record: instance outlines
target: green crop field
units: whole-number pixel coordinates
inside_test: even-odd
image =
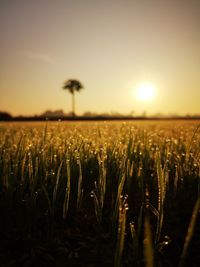
[[[200,220],[199,216],[200,204],[200,130],[198,121],[171,121],[111,122],[88,122],[0,123],[0,262],[2,267],[11,266],[103,266],[160,266],[200,266]]]

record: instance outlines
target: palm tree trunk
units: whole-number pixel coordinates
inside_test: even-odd
[[[77,116],[75,114],[75,94],[73,91],[72,96],[72,117],[73,117]]]

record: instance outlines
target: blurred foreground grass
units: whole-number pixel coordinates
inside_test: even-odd
[[[0,227],[0,260],[4,266],[65,266],[72,266],[168,266],[197,266],[200,262],[199,256],[200,242],[197,237],[200,232],[199,212],[200,186],[200,133],[198,121],[190,121],[146,122],[88,122],[0,123],[0,210],[1,214]]]

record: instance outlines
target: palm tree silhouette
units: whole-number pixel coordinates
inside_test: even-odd
[[[77,116],[75,114],[75,91],[77,91],[77,92],[84,88],[80,81],[74,79],[71,79],[67,80],[64,84],[63,89],[65,89],[69,91],[72,95],[72,115],[73,117]]]

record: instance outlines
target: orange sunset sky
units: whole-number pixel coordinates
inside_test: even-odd
[[[76,95],[76,106],[77,114],[82,114],[87,111],[101,113],[114,111],[127,114],[133,111],[138,115],[145,111],[149,114],[161,113],[166,114],[200,114],[200,0],[103,0],[99,1],[89,0],[0,0],[0,29],[1,33],[0,54],[0,110],[9,112],[13,115],[30,115],[39,114],[48,109],[54,110],[63,109],[66,113],[71,111],[71,95],[62,89],[63,82],[71,77],[80,80],[86,88]],[[148,88],[138,95],[137,91],[141,84],[151,84],[153,88],[153,95],[145,99],[144,95],[148,94]]]

